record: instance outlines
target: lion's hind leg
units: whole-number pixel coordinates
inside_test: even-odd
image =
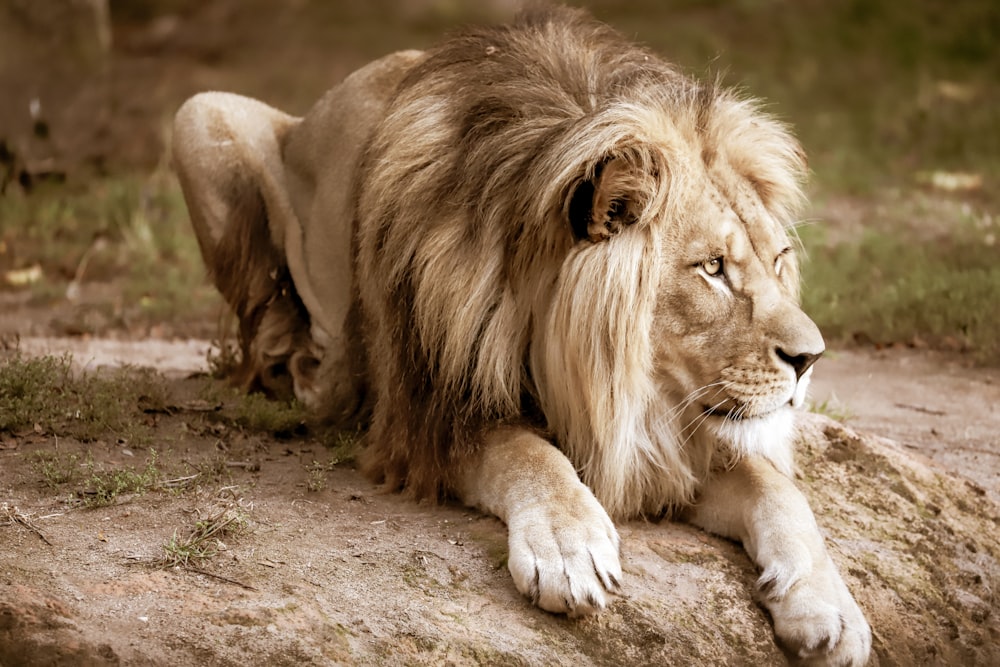
[[[299,120],[254,100],[226,93],[203,93],[188,100],[177,113],[174,125],[173,158],[202,255],[212,279],[237,318],[241,358],[233,374],[233,380],[248,390],[260,390],[276,396],[308,395],[321,353],[309,335],[309,315],[297,294],[289,272],[283,246],[284,232],[293,223],[285,191],[281,150],[282,138]]]

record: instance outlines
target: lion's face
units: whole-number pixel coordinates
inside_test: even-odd
[[[666,226],[655,236],[661,247],[658,291],[652,330],[654,364],[663,392],[669,393],[681,412],[681,422],[693,431],[700,424],[742,450],[758,448],[762,432],[787,421],[782,414],[803,401],[812,364],[824,350],[824,341],[817,327],[798,306],[798,269],[794,244],[780,223],[770,215],[746,183],[728,189],[708,185],[684,221]]]

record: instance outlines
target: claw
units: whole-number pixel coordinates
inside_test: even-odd
[[[540,592],[540,574],[537,567],[534,572],[534,578],[529,593],[533,605],[537,606],[539,602],[541,593]]]
[[[777,575],[771,575],[767,577],[759,579],[757,583],[757,590],[760,595],[765,598],[773,598],[777,584]]]

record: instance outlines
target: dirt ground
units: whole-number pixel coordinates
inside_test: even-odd
[[[905,348],[877,349],[834,350],[818,363],[810,391],[811,400],[817,405],[825,405],[833,416],[843,418],[851,427],[900,441],[913,454],[925,457],[941,467],[975,481],[996,501],[1000,501],[1000,369],[993,367],[976,367],[963,355]]]
[[[114,505],[87,509],[68,493],[47,488],[38,470],[39,452],[88,455],[99,465],[141,467],[151,453],[119,442],[82,443],[35,433],[5,435],[0,443],[0,501],[28,520],[0,522],[0,665],[204,664],[208,665],[395,664],[781,664],[786,658],[775,646],[768,619],[751,598],[754,568],[738,546],[680,524],[632,522],[621,526],[626,584],[622,597],[598,619],[571,621],[537,611],[516,592],[505,569],[506,533],[500,522],[458,506],[428,506],[380,493],[349,464],[333,465],[333,451],[308,436],[277,438],[245,433],[217,420],[201,400],[207,341],[123,341],[30,337],[20,339],[22,354],[72,353],[77,364],[90,369],[123,362],[153,365],[171,379],[171,410],[153,416],[158,464],[171,483],[145,494],[119,497]],[[981,496],[997,497],[1000,371],[970,367],[962,357],[912,350],[840,350],[818,365],[813,396],[829,412],[847,416],[850,425],[898,439],[906,445],[867,444],[821,417],[803,479],[835,555],[875,627],[876,664],[988,664],[997,656],[997,506]],[[152,566],[172,537],[225,510],[246,518],[245,531],[218,539],[215,556],[189,568]],[[866,480],[856,484],[843,478],[853,463]],[[900,518],[900,533],[879,525],[883,516]],[[914,634],[905,647],[898,643],[900,631]],[[944,469],[974,480],[938,476]],[[954,556],[954,570],[940,565]],[[939,514],[923,520],[929,506]]]

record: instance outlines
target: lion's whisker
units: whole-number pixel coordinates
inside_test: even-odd
[[[705,396],[713,386],[717,389],[709,400],[714,399],[724,388],[725,382],[721,380],[699,387],[691,392],[676,406],[669,411],[667,415],[668,419],[673,419],[679,416],[697,400]]]
[[[713,414],[715,410],[725,403],[729,399],[727,397],[710,407],[693,420],[688,425],[681,429],[681,434],[690,431],[680,444],[681,449],[692,439],[699,429]]]

